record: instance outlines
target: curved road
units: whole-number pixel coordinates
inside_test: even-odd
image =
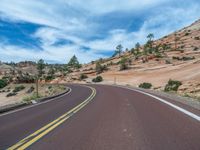
[[[70,85],[71,92],[60,97],[38,105],[2,115],[0,115],[0,149],[22,149],[45,150],[43,149],[53,150],[57,149],[62,150],[200,150],[200,122],[198,118],[200,115],[200,111],[194,109],[166,98],[165,100],[188,111],[198,119],[192,117],[171,106],[145,94],[123,88],[103,85],[91,85],[89,87],[78,85]]]

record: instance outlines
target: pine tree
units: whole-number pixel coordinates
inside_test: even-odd
[[[118,54],[120,56],[122,52],[123,48],[123,47],[120,43],[116,48],[116,54]]]
[[[80,68],[81,66],[81,65],[78,60],[76,56],[74,55],[70,60],[68,63],[68,66],[72,68]]]
[[[37,63],[38,76],[41,77],[42,77],[42,76],[44,73],[45,64],[43,59],[40,59]]]

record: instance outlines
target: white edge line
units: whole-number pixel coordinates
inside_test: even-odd
[[[28,109],[33,107],[47,103],[55,100],[55,99],[63,97],[71,93],[72,89],[68,87],[69,89],[69,91],[63,95],[53,98],[49,100],[43,102],[39,102],[39,103],[24,107],[24,108],[19,109],[11,111],[10,111],[6,113],[1,114],[0,117],[11,114],[17,112]]]
[[[139,93],[141,93],[148,96],[158,100],[161,102],[166,104],[172,107],[177,110],[178,110],[183,113],[189,116],[198,121],[200,121],[200,116],[197,115],[182,108],[167,101],[163,99],[148,93],[146,93],[146,92],[135,89],[130,88],[116,85],[118,87],[119,87],[127,89],[138,92]]]

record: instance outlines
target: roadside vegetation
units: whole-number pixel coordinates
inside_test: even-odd
[[[119,60],[120,67],[120,71],[127,70],[128,69],[128,65],[129,61],[126,57],[122,57],[120,61]]]
[[[140,88],[147,89],[151,89],[152,85],[153,84],[149,83],[143,82],[145,83],[141,83],[139,86]]]
[[[96,64],[96,65],[95,69],[97,74],[99,74],[103,73],[103,72],[108,70],[107,66],[105,65],[100,65],[102,64],[98,61]]]
[[[64,92],[66,89],[67,88],[63,85],[43,85],[39,88],[43,90],[39,90],[42,91],[38,93],[38,96],[33,86],[30,87],[28,91],[26,91],[27,94],[29,95],[27,95],[22,98],[22,102],[23,101],[27,103],[29,103],[33,100],[38,100],[38,99],[47,97],[51,96]]]
[[[102,76],[98,76],[91,81],[96,83],[97,82],[102,82],[103,80]]]
[[[20,86],[16,86],[13,91],[13,92],[17,92],[21,91],[25,89],[25,86],[23,85],[18,85]]]
[[[27,96],[23,98],[22,97],[22,101],[23,101],[27,103],[31,103],[32,100],[36,100],[43,97],[44,96],[38,95],[36,95],[38,94],[34,92],[31,96]]]
[[[89,77],[85,74],[81,74],[79,78],[81,80],[87,79]]]
[[[0,89],[1,89],[7,86],[7,84],[8,84],[6,80],[0,79]]]
[[[62,92],[65,90],[65,87],[55,84],[53,84],[47,88],[46,87],[48,83],[57,83],[57,81],[54,82],[54,79],[59,80],[57,79],[62,79],[70,73],[77,70],[81,68],[82,66],[79,62],[77,57],[75,55],[65,64],[50,64],[46,63],[43,59],[41,59],[36,62],[26,61],[18,63],[10,62],[12,63],[1,63],[4,65],[8,68],[10,69],[3,73],[2,74],[0,80],[0,93],[1,99],[2,99],[7,103],[15,103],[15,101],[21,101],[19,100],[24,99],[27,101],[43,97],[51,96]],[[80,75],[80,80],[84,80],[88,77],[84,74]]]
[[[182,82],[176,80],[172,80],[170,79],[165,87],[164,91],[167,92],[168,92],[172,91],[177,92],[179,87],[182,85]]]

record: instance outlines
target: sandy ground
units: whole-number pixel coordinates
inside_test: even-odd
[[[145,66],[142,67],[144,68],[139,69],[135,69],[124,71],[119,72],[117,71],[107,72],[101,75],[104,77],[105,82],[114,82],[115,77],[116,78],[116,82],[121,83],[133,85],[139,85],[140,83],[147,82],[151,83],[155,86],[165,86],[169,79],[177,80],[181,81],[186,82],[189,80],[193,80],[199,82],[200,82],[200,64],[194,64],[194,62],[190,62],[186,64],[175,65],[177,66],[167,65],[162,65],[154,67],[146,67],[149,69],[145,69]],[[134,67],[138,67],[140,66],[136,66]]]
[[[112,84],[114,83],[122,85],[129,85],[137,87],[143,82],[147,82],[152,84],[154,89],[160,90],[164,90],[165,85],[166,85],[170,78],[171,79],[180,81],[184,84],[179,88],[179,94],[184,95],[189,95],[193,97],[200,97],[200,64],[198,59],[195,60],[186,62],[182,63],[182,62],[175,64],[177,65],[158,63],[157,64],[154,62],[146,64],[142,64],[130,66],[132,69],[124,71],[118,71],[118,69],[117,68],[106,72],[100,75],[102,76],[104,80],[102,83],[107,84]],[[89,77],[92,78],[96,76],[96,75]]]

